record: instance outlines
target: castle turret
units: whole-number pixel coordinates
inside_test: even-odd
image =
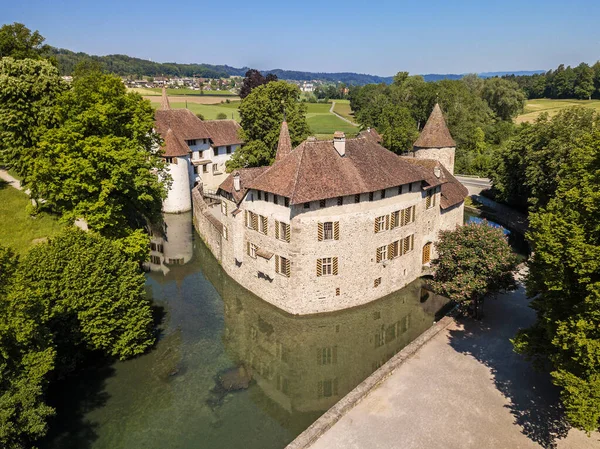
[[[189,147],[180,139],[175,134],[169,127],[164,138],[164,150],[162,157],[167,161],[167,169],[172,178],[172,184],[167,196],[163,203],[163,211],[167,213],[179,213],[191,210],[191,199],[189,169],[190,162]]]
[[[291,139],[289,133],[287,121],[283,121],[281,126],[280,133],[275,160],[278,161],[286,157],[292,150],[292,146]]]
[[[454,172],[455,152],[456,144],[449,131],[440,106],[437,102],[429,118],[420,135],[413,145],[413,154],[415,158],[429,159],[433,159],[441,162],[448,171],[453,174]]]

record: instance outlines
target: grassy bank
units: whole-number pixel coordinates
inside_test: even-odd
[[[35,217],[28,215],[26,209],[30,201],[28,196],[24,193],[10,186],[6,183],[0,181],[0,224],[0,245],[9,246],[19,254],[23,254],[40,239],[51,237],[58,233],[62,227],[55,217],[45,214],[41,214]]]
[[[600,112],[600,100],[575,100],[537,99],[526,101],[524,112],[515,119],[516,123],[531,122],[535,121],[541,114],[545,112],[552,116],[558,113],[562,109],[573,106],[579,106],[591,108]]]

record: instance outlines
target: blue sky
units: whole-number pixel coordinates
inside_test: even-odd
[[[50,45],[93,54],[121,53],[162,62],[201,62],[254,67],[262,69],[278,68],[312,71],[349,71],[389,76],[401,70],[417,73],[454,73],[555,68],[560,63],[575,65],[582,61],[592,63],[600,58],[600,1],[585,0],[559,1],[552,0],[454,1],[314,1],[290,2],[285,0],[256,2],[235,0],[130,1],[126,0],[0,0],[0,23],[20,22],[40,31]]]

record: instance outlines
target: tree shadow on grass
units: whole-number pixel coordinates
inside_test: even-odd
[[[52,383],[47,395],[47,403],[56,408],[56,416],[49,421],[49,431],[47,435],[39,444],[40,449],[89,449],[98,437],[96,431],[98,424],[90,421],[87,417],[88,413],[105,405],[109,398],[109,394],[105,390],[106,380],[114,374],[113,360],[94,354],[90,354],[87,359],[77,370],[67,377]]]
[[[450,331],[450,344],[458,352],[471,355],[490,369],[497,389],[511,402],[506,406],[514,417],[516,424],[520,426],[524,435],[544,448],[557,448],[557,440],[566,437],[570,427],[565,418],[563,409],[559,400],[559,390],[551,382],[549,373],[535,371],[530,363],[520,355],[515,353],[510,339],[514,337],[519,329],[529,327],[535,321],[535,312],[530,309],[522,287],[518,291],[505,294],[494,300],[488,300],[485,304],[485,317],[480,321],[465,318],[460,320],[463,329]]]

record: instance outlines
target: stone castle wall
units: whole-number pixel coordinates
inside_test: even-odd
[[[436,240],[439,230],[453,228],[463,223],[463,205],[459,205],[447,211],[440,211],[440,192],[435,194],[435,206],[426,210],[426,197],[416,182],[410,192],[407,184],[399,196],[397,188],[387,190],[383,199],[380,192],[375,192],[374,201],[368,201],[368,194],[362,194],[360,203],[354,203],[354,196],[344,197],[342,206],[337,206],[337,199],[328,199],[326,207],[321,208],[318,202],[312,202],[307,210],[302,204],[288,207],[257,199],[257,192],[249,192],[240,206],[240,211],[234,217],[235,203],[224,199],[227,209],[217,220],[226,229],[218,232],[207,206],[196,188],[193,193],[195,224],[198,231],[231,277],[264,300],[292,314],[309,314],[334,311],[364,304],[396,291],[422,275],[422,249],[425,244]],[[415,222],[375,234],[374,229],[375,218],[415,205]],[[392,260],[376,262],[377,248],[414,234],[414,250]],[[267,235],[245,227],[244,209],[268,217]],[[339,222],[339,240],[318,241],[318,222]],[[338,257],[338,275],[317,276],[317,258]],[[292,225],[290,243],[275,238],[275,219]],[[275,271],[275,254],[291,260],[290,278],[286,277]],[[247,253],[247,241],[256,245],[268,256],[252,258]],[[380,278],[379,286],[374,282]]]
[[[455,156],[455,147],[433,148],[421,148],[415,147],[413,150],[413,154],[415,158],[424,159],[436,160],[440,162],[451,174],[454,174]]]

